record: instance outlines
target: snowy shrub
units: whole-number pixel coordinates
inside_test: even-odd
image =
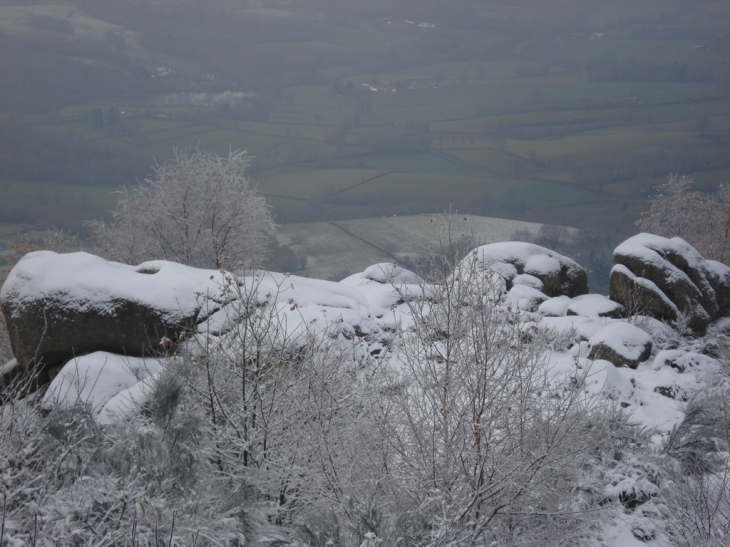
[[[423,298],[408,298],[409,313],[391,347],[392,367],[384,367],[377,379],[380,395],[375,403],[377,432],[385,444],[388,457],[381,482],[389,482],[397,507],[408,509],[428,518],[429,544],[436,545],[482,541],[505,545],[581,544],[586,529],[581,502],[574,487],[580,459],[592,441],[579,432],[592,403],[582,394],[580,377],[573,383],[554,380],[539,341],[523,335],[518,315],[499,306],[491,299],[493,279],[478,268],[475,254],[470,254],[450,276],[436,277],[423,287]]]
[[[611,404],[605,404],[599,413],[591,414],[583,425],[583,434],[593,439],[591,448],[582,460],[583,475],[579,482],[581,491],[590,499],[603,505],[612,502],[618,502],[628,509],[633,509],[651,500],[658,494],[665,475],[660,459],[651,446],[650,437],[653,432],[633,421],[630,415],[623,409]]]
[[[665,515],[669,532],[676,545],[683,547],[725,547],[730,536],[730,471],[726,465],[720,472],[711,474],[683,474],[677,471],[671,475],[672,481],[665,490],[664,497],[667,507]]]
[[[57,545],[61,544],[96,545],[189,545],[194,536],[198,545],[240,545],[261,520],[256,511],[246,511],[257,499],[251,495],[241,496],[240,487],[222,479],[216,468],[205,423],[194,409],[182,409],[170,403],[177,390],[176,381],[165,381],[164,376],[150,400],[150,411],[108,427],[97,425],[88,409],[82,406],[66,410],[43,411],[36,396],[21,398],[26,388],[20,381],[4,390],[0,429],[0,475],[2,482],[4,539],[8,545]],[[229,501],[237,495],[238,504],[232,505]]]
[[[725,389],[709,388],[692,396],[684,408],[685,418],[681,423],[674,427],[665,444],[664,449],[666,453],[680,463],[685,474],[703,474],[717,472],[727,465],[727,454],[730,449],[730,426],[728,402],[729,392]]]
[[[726,387],[730,384],[730,336],[723,334],[716,334],[710,331],[703,341],[704,342],[700,350],[704,353],[708,354],[716,358],[722,366],[718,380],[720,384]]]
[[[299,516],[295,525],[295,530],[302,544],[312,547],[325,547],[329,546],[338,547],[351,544],[348,537],[342,537],[350,531],[339,522],[339,517],[331,508],[323,507],[314,507],[309,509]]]
[[[240,283],[230,283],[226,289],[237,297],[216,315],[217,333],[205,332],[194,337],[172,364],[172,369],[187,385],[178,405],[201,410],[206,422],[218,471],[235,483],[252,485],[260,494],[260,508],[271,523],[289,526],[314,503],[340,505],[357,482],[366,478],[363,470],[371,459],[363,430],[367,423],[362,393],[366,381],[362,359],[356,360],[352,353],[353,342],[341,335],[339,322],[298,320],[296,305],[281,295],[286,286],[259,291],[262,278],[252,275]],[[289,323],[282,313],[283,308],[295,315]]]
[[[666,183],[656,188],[658,192],[651,200],[651,208],[636,224],[641,230],[667,237],[681,237],[691,244],[706,258],[727,264],[730,260],[730,233],[728,229],[730,222],[730,186],[723,183],[713,195],[707,195],[691,190],[694,180],[685,176],[680,177],[676,174],[670,174]]]
[[[670,480],[663,491],[668,529],[676,544],[680,546],[718,547],[726,545],[730,535],[730,346],[725,335],[714,336],[709,334],[703,345],[720,361],[721,369],[710,378],[709,386],[693,395],[684,407],[685,419],[673,428],[664,445],[664,452],[669,458],[666,466]]]
[[[134,187],[123,189],[111,222],[95,221],[90,224],[99,247],[98,253],[108,259],[129,264],[138,264],[147,260],[164,259],[202,268],[234,268],[248,263],[261,261],[275,226],[264,199],[249,183],[244,172],[249,163],[245,152],[230,152],[227,158],[195,150],[191,152],[176,151],[175,159],[155,167],[155,178]]]
[[[587,498],[596,502],[609,514],[619,514],[621,522],[630,529],[634,537],[642,541],[650,541],[665,533],[664,520],[668,512],[663,493],[668,481],[667,461],[650,439],[656,432],[635,421],[625,409],[613,405],[601,408],[601,412],[591,414],[584,424],[584,433],[597,441],[582,462],[582,473],[576,485]]]

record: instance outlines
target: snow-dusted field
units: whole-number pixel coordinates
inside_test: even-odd
[[[439,231],[437,223],[432,222],[434,215],[417,215],[348,220],[344,221],[286,224],[279,226],[277,237],[279,244],[291,246],[300,257],[306,256],[308,260],[305,270],[296,273],[302,276],[324,279],[362,271],[374,263],[393,261],[407,257],[414,258],[429,256],[438,252]],[[511,240],[517,230],[535,235],[541,229],[542,224],[490,217],[468,216],[468,221],[460,224],[458,229],[471,237],[474,244],[484,244]]]

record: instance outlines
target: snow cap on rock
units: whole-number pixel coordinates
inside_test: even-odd
[[[640,362],[647,360],[651,354],[652,346],[652,337],[641,329],[628,323],[622,322],[615,322],[607,325],[594,334],[589,341],[590,352],[589,359],[603,359],[611,362],[616,366],[627,366],[631,368],[636,368]]]
[[[418,284],[423,281],[418,275],[393,263],[377,263],[369,267],[360,274],[355,274],[367,279],[384,284]]]

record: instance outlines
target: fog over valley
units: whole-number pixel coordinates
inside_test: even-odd
[[[671,172],[694,175],[697,189],[712,190],[728,178],[729,13],[722,2],[460,1],[437,1],[157,2],[105,0],[59,3],[1,2],[0,7],[0,142],[1,233],[54,226],[84,233],[82,220],[99,217],[115,205],[110,191],[150,175],[152,163],[173,156],[173,150],[194,145],[221,154],[244,148],[253,156],[249,174],[272,207],[278,223],[331,220],[442,212],[450,206],[459,212],[586,228],[616,235],[612,244],[630,232],[652,189]]]

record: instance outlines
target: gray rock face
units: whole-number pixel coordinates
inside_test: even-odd
[[[673,322],[678,319],[679,311],[676,305],[651,281],[643,277],[637,276],[623,264],[618,264],[613,267],[610,277],[610,294],[612,300],[623,303],[626,307],[639,314],[651,316],[664,321]]]
[[[90,306],[81,313],[69,307],[62,295],[44,297],[20,307],[11,302],[3,302],[2,311],[6,316],[10,331],[11,343],[15,357],[26,368],[35,361],[42,362],[44,372],[64,363],[75,355],[80,355],[95,351],[105,351],[124,355],[141,356],[159,348],[161,339],[167,337],[176,340],[186,322],[192,322],[196,317],[186,318],[179,322],[170,322],[161,311],[139,303],[116,299],[106,303],[104,307]]]
[[[600,359],[608,361],[619,367],[623,367],[623,366],[635,369],[641,362],[649,358],[651,351],[651,344],[642,352],[638,358],[632,359],[628,359],[621,353],[614,348],[604,343],[599,343],[592,347],[591,351],[589,354],[589,359],[597,360]]]
[[[202,294],[220,292],[221,273],[195,269],[164,261],[149,262],[137,267],[113,263],[86,253],[57,254],[48,251],[27,254],[13,269],[0,292],[0,306],[7,322],[13,353],[23,371],[33,364],[39,365],[39,383],[49,380],[49,372],[74,356],[96,351],[105,351],[123,355],[138,356],[159,350],[163,336],[175,341],[195,320],[199,311],[198,297]]]
[[[589,293],[587,274],[581,266],[571,259],[541,246],[522,242],[504,242],[481,246],[476,251],[483,268],[491,270],[503,277],[507,284],[507,288],[511,289],[516,278],[527,275],[538,279],[542,284],[541,292],[550,298],[563,295],[571,297]]]
[[[610,280],[610,297],[634,312],[650,315],[663,320],[676,321],[680,313],[686,316],[690,327],[697,332],[703,332],[711,321],[727,313],[730,307],[730,268],[714,261],[705,260],[693,247],[680,238],[669,239],[649,234],[639,234],[622,243],[614,252],[614,265]]]

